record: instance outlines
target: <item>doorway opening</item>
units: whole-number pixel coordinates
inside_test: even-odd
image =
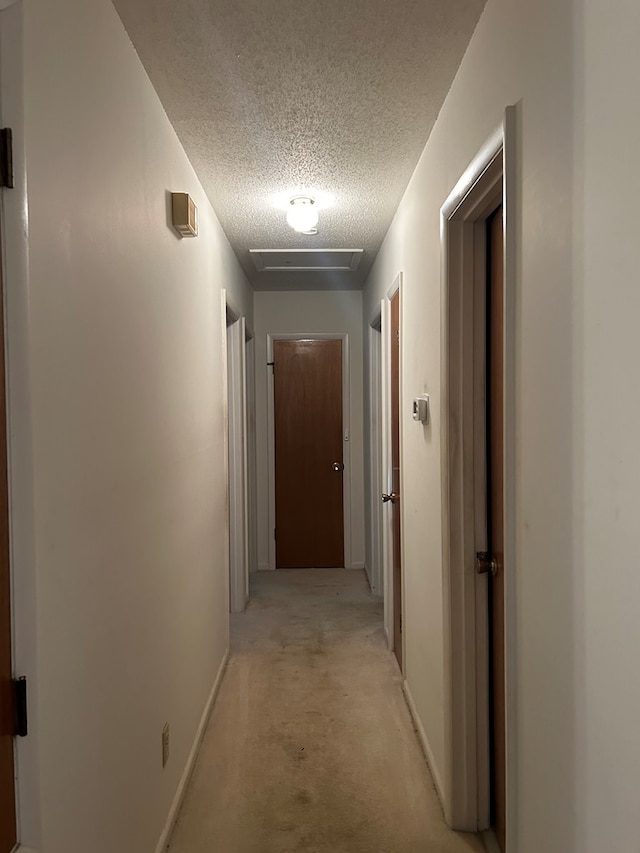
[[[247,419],[247,333],[245,319],[231,307],[225,297],[226,330],[228,443],[229,541],[229,595],[231,612],[241,612],[245,610],[249,596],[249,529],[248,525],[249,509]]]
[[[366,568],[370,587],[373,595],[384,596],[383,521],[383,505],[381,501],[384,481],[382,456],[383,426],[382,393],[382,319],[380,313],[373,321],[369,329],[369,399],[368,411],[370,427],[369,462],[367,469],[370,478],[370,502],[368,516]]]
[[[381,304],[381,432],[382,488],[377,497],[382,501],[382,559],[384,586],[384,623],[389,649],[394,652],[402,672],[404,658],[403,627],[403,598],[401,520],[401,485],[400,481],[401,453],[400,413],[402,400],[401,385],[401,295],[402,273],[398,273]]]
[[[513,463],[514,279],[513,187],[515,110],[508,108],[503,125],[485,144],[443,206],[441,213],[442,257],[442,473],[445,654],[445,813],[450,826],[463,831],[486,831],[491,850],[512,851],[515,834],[515,748],[514,467]]]

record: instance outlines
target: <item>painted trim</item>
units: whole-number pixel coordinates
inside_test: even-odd
[[[18,844],[18,846],[16,849],[16,853],[38,853],[38,851],[34,848],[22,846],[23,845]]]
[[[381,492],[390,492],[392,487],[391,456],[391,433],[389,413],[390,409],[390,345],[389,336],[390,314],[390,300],[386,297],[381,300],[381,408],[382,412],[381,425]],[[383,622],[389,650],[393,651],[394,643],[393,620],[392,548],[391,514],[383,511],[381,519],[381,532],[382,536],[381,555],[383,606]]]
[[[481,838],[487,853],[503,853],[492,830],[484,830],[481,834]]]
[[[405,699],[423,752],[437,792],[441,802],[444,800],[444,789],[442,780],[435,761],[431,747],[418,712],[407,680],[405,680],[402,686]]]
[[[243,610],[249,601],[249,500],[248,463],[249,459],[248,436],[248,396],[247,355],[247,333],[245,317],[240,319],[239,338],[240,404],[240,444],[242,468],[242,508],[242,525],[243,567],[242,590],[244,595]]]
[[[229,460],[229,414],[228,395],[229,391],[228,372],[227,319],[227,291],[223,288],[220,293],[221,323],[221,360],[220,364],[222,384],[222,399],[223,409],[222,413],[223,427],[223,471],[224,481],[227,486],[227,492],[224,546],[225,576],[225,589],[229,612],[231,608],[231,586],[230,582],[231,566],[230,506],[228,486],[230,473]]]
[[[232,322],[227,321],[225,330],[227,345],[227,397],[228,467],[229,471],[228,486],[229,560],[230,612],[241,612],[245,610],[249,595],[248,555],[249,551],[248,518],[248,490],[247,405],[246,329],[244,317],[238,317]],[[226,301],[226,317],[232,314],[230,303]]]
[[[343,479],[344,545],[344,562],[347,569],[355,568],[352,559],[351,510],[351,424],[350,409],[351,405],[350,386],[350,357],[349,332],[307,332],[294,333],[267,333],[267,362],[273,362],[273,342],[279,340],[342,340],[342,389],[343,411],[343,462],[345,475]],[[276,556],[275,541],[271,532],[275,529],[275,458],[274,391],[273,372],[267,365],[267,419],[268,441],[268,514],[269,560],[268,570],[276,570]]]
[[[164,853],[168,844],[182,804],[199,753],[200,747],[229,660],[229,650],[227,650],[220,665],[216,678],[206,704],[182,775],[162,832],[154,853]]]
[[[402,295],[403,273],[399,270],[381,303],[381,332],[382,336],[381,357],[381,402],[382,480],[383,490],[389,494],[392,490],[391,427],[389,414],[391,406],[391,344],[390,333],[391,301],[396,293],[400,293],[400,306],[399,401],[400,413],[403,409],[402,392]],[[394,611],[392,566],[393,562],[393,536],[391,503],[387,503],[388,511],[382,513],[382,585],[384,597],[384,623],[389,649],[394,651],[393,611]],[[402,419],[400,419],[400,467],[402,472],[403,457]],[[404,553],[403,540],[403,505],[401,500],[401,553]],[[403,597],[405,592],[404,572],[402,570],[401,587]],[[403,632],[403,649],[402,660],[406,661],[404,643],[405,633]],[[402,615],[406,611],[402,602]]]
[[[514,465],[515,255],[516,246],[513,195],[515,188],[515,107],[508,107],[503,122],[478,152],[441,209],[442,292],[442,396],[441,429],[442,474],[443,592],[445,639],[445,763],[443,804],[447,821],[456,829],[470,831],[486,829],[489,822],[489,737],[487,627],[487,581],[475,573],[474,560],[481,521],[474,516],[479,465],[473,450],[477,425],[469,414],[474,392],[474,332],[478,325],[472,300],[467,297],[478,265],[478,226],[499,200],[504,204],[505,240],[505,302],[504,449],[505,563],[512,568],[505,578],[505,685],[507,776],[507,850],[513,853],[516,838],[515,635],[515,469]]]
[[[357,561],[351,563],[350,570],[364,570],[369,576],[369,573],[364,561]]]
[[[247,561],[249,574],[255,573],[258,568],[258,531],[257,486],[256,424],[256,409],[255,358],[256,341],[246,326],[247,339],[245,343],[246,375],[246,437],[247,459],[247,540],[248,548]]]
[[[503,122],[489,137],[473,159],[459,180],[441,208],[441,221],[445,223],[452,219],[464,201],[468,199],[470,194],[483,176],[490,165],[503,149],[505,136],[505,123]]]
[[[258,571],[267,571],[271,570],[271,567],[268,562],[262,562],[258,564]]]
[[[29,213],[24,122],[24,95],[23,4],[19,2],[2,2],[0,18],[0,93],[2,125],[13,128],[15,189],[0,191],[4,288],[6,367],[8,476],[10,498],[9,517],[12,613],[12,652],[14,673],[29,678],[30,737],[15,740],[16,795],[19,838],[26,838],[37,847],[41,847],[41,820],[38,721],[37,616],[33,455],[30,367],[29,266]]]
[[[383,547],[382,540],[383,518],[383,506],[381,500],[383,476],[382,463],[382,348],[381,315],[379,314],[373,324],[368,327],[369,363],[369,460],[369,540],[368,544],[370,565],[367,569],[371,588],[374,595],[384,596]]]
[[[225,305],[226,309],[225,316],[225,323],[228,315],[233,323],[242,318],[242,312],[227,291],[224,291],[225,297]]]
[[[507,812],[506,849],[512,853],[516,852],[518,819],[517,805],[518,753],[517,724],[517,631],[516,568],[517,562],[516,536],[517,506],[516,481],[516,350],[517,297],[518,207],[517,178],[518,174],[517,117],[516,107],[508,107],[505,112],[504,127],[504,147],[503,200],[505,216],[504,259],[505,281],[505,321],[504,336],[505,358],[504,391],[504,461],[505,481],[504,485],[505,559],[513,568],[505,585],[505,636],[506,716]]]

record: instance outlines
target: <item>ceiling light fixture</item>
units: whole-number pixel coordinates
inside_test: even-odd
[[[318,211],[315,205],[315,199],[310,196],[298,195],[290,198],[286,218],[287,222],[291,228],[300,233],[310,235],[317,234],[316,226],[318,222]]]

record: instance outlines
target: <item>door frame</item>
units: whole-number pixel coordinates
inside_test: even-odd
[[[383,489],[382,439],[383,421],[382,398],[382,317],[380,312],[368,327],[369,343],[369,469],[369,550],[366,568],[372,593],[384,597],[383,534],[383,506],[381,500]]]
[[[383,490],[390,494],[392,490],[392,443],[390,409],[391,401],[391,337],[390,333],[391,311],[391,301],[396,293],[400,293],[399,405],[400,411],[400,469],[402,477],[403,464],[402,413],[403,406],[402,383],[402,294],[403,272],[399,271],[381,302],[381,405],[383,414],[381,421],[382,467],[382,480]],[[384,628],[389,650],[394,652],[394,635],[393,624],[394,604],[393,581],[393,533],[392,512],[382,513],[382,564],[384,599]],[[401,499],[400,506],[401,548],[402,554],[403,526],[404,511]],[[405,589],[404,576],[404,567],[402,567],[401,578],[401,588],[403,598]],[[402,661],[406,660],[403,631]],[[401,601],[401,612],[404,617],[404,601]],[[391,509],[391,502],[386,505]],[[381,501],[381,493],[377,497]]]
[[[16,739],[14,752],[19,850],[25,853],[40,847],[41,840],[38,736],[37,619],[32,409],[30,395],[29,301],[29,237],[27,175],[24,139],[24,73],[23,4],[17,0],[0,0],[0,91],[1,125],[13,129],[13,160],[15,188],[0,192],[2,211],[5,337],[10,559],[12,614],[12,651],[14,674],[28,677],[29,737]]]
[[[504,207],[505,240],[504,257],[504,493],[505,553],[505,654],[507,851],[513,853],[516,836],[516,759],[515,490],[515,425],[514,398],[516,263],[516,209],[514,195],[516,170],[516,107],[507,107],[503,121],[476,155],[441,208],[442,307],[441,324],[442,413],[441,428],[445,711],[444,810],[448,823],[457,830],[476,831],[490,827],[489,680],[488,639],[488,580],[475,572],[475,555],[486,533],[483,485],[486,474],[484,456],[485,427],[477,405],[484,373],[484,318],[484,297],[474,300],[474,286],[486,280],[485,219],[501,200]]]
[[[0,433],[0,480],[1,512],[0,523],[4,528],[1,540],[2,551],[0,555],[0,596],[1,608],[0,619],[2,658],[1,664],[2,692],[0,699],[2,716],[11,718],[14,700],[11,684],[15,677],[14,656],[14,632],[13,569],[11,555],[9,456],[8,403],[7,397],[8,381],[5,349],[4,266],[4,235],[0,233],[0,386],[1,398],[0,415],[2,419]],[[2,827],[2,851],[14,850],[18,843],[19,835],[16,783],[17,760],[15,731],[2,731],[1,736],[3,742],[1,776],[1,790],[0,815],[7,818],[7,825]],[[0,231],[3,223],[4,213],[0,205]]]
[[[351,520],[350,397],[349,332],[306,333],[266,333],[267,349],[267,362],[274,362],[273,347],[274,341],[283,340],[287,341],[306,340],[342,340],[342,390],[343,424],[342,429],[344,474],[343,478],[344,544],[344,556],[345,568],[353,568],[352,551]],[[275,489],[275,417],[274,394],[274,377],[272,368],[267,363],[267,419],[268,441],[268,524],[269,550],[269,570],[276,570],[276,548],[273,534],[276,524]]]
[[[247,436],[247,489],[248,511],[247,519],[248,531],[248,569],[250,574],[257,572],[258,562],[258,545],[257,496],[256,426],[255,340],[255,335],[245,326],[246,338],[246,414]]]
[[[224,371],[226,408],[225,429],[226,434],[228,482],[229,575],[229,604],[231,612],[244,612],[249,598],[249,581],[248,484],[247,405],[246,320],[229,300],[227,293],[223,290],[225,330],[225,352],[226,358]]]

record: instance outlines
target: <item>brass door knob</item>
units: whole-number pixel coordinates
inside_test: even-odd
[[[490,574],[495,577],[498,571],[498,561],[488,552],[476,552],[476,572],[479,574]]]

